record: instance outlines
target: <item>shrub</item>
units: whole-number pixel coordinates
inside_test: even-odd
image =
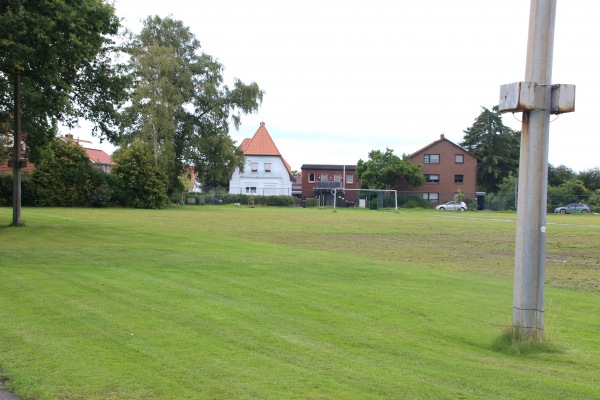
[[[13,174],[0,174],[0,206],[7,206],[12,204],[13,180]]]
[[[213,197],[223,202],[223,204],[235,204],[237,203],[245,205],[251,204],[253,199],[253,204],[256,205],[267,206],[290,207],[294,205],[294,200],[292,196],[279,195],[275,196],[251,195],[239,194],[215,193]]]
[[[167,194],[167,176],[157,165],[154,159],[151,147],[139,141],[134,141],[129,147],[116,151],[113,157],[115,164],[113,168],[113,172],[118,179],[122,198],[123,205],[127,207],[153,209],[167,207],[170,203]]]
[[[95,170],[91,165],[84,149],[73,141],[65,141],[58,139],[54,139],[41,155],[40,160],[36,164],[35,169],[31,176],[31,192],[32,198],[26,201],[38,206],[84,207],[89,205],[91,195],[98,187],[94,181],[97,176]]]
[[[307,198],[306,201],[306,207],[317,207],[318,205],[318,200],[315,198]]]
[[[433,208],[432,204],[428,201],[422,198],[417,197],[415,196],[416,197],[411,197],[406,200],[401,206],[401,207],[406,208],[418,208],[429,209]]]
[[[477,202],[473,199],[465,197],[464,196],[463,201],[467,206],[468,210],[472,210],[473,211],[477,210]]]

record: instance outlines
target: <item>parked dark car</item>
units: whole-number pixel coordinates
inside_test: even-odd
[[[571,213],[589,213],[591,208],[587,205],[582,203],[570,203],[568,204],[563,206],[557,207],[554,211],[554,213],[568,214]]]

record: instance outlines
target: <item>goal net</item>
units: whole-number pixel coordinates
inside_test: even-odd
[[[398,201],[397,190],[364,189],[342,189],[346,192],[350,192],[353,191],[358,192],[356,197],[357,199],[356,206],[358,207],[377,210],[390,209],[398,210]],[[334,189],[334,196],[336,196],[337,189]],[[334,211],[335,209],[335,202],[334,204]]]

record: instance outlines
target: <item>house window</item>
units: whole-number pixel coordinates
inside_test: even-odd
[[[271,172],[271,163],[264,163],[264,168],[265,172]]]
[[[353,174],[347,174],[346,177],[346,184],[353,184]]]
[[[425,182],[428,183],[439,183],[439,175],[437,174],[425,174],[424,176],[425,178]]]
[[[337,182],[341,182],[341,174],[334,174],[334,181]]]
[[[435,192],[424,192],[423,195],[423,199],[424,199],[430,202],[438,202],[439,198],[439,193]]]
[[[315,182],[315,174],[313,173],[309,173],[308,177],[308,181],[311,182]]]
[[[424,162],[425,164],[432,163],[440,163],[440,155],[438,154],[425,154],[424,157]]]
[[[246,187],[246,194],[256,194],[256,187]]]
[[[251,162],[251,171],[253,172],[257,172],[258,170],[258,162]]]
[[[455,175],[454,178],[454,183],[461,184],[463,184],[464,176],[465,175]]]
[[[328,173],[322,173],[321,176],[321,181],[328,181]]]
[[[463,164],[464,162],[464,155],[462,154],[456,154],[455,157],[455,163],[459,164]]]

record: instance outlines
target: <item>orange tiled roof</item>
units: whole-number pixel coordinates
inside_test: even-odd
[[[246,138],[242,142],[240,146],[245,155],[279,156],[282,160],[291,177],[291,167],[282,156],[266,128],[264,122],[261,122],[259,128],[251,139]]]
[[[101,150],[86,148],[84,148],[86,152],[88,157],[92,162],[97,163],[111,165],[113,164],[112,157],[105,152]]]
[[[240,148],[243,152],[247,146],[250,142],[251,139],[249,138],[245,138],[240,145]]]
[[[245,148],[243,148],[244,154],[251,155],[270,155],[281,156],[281,155],[270,135],[267,130],[264,123],[261,123],[257,131],[247,144]]]
[[[66,136],[60,138],[64,141],[68,142],[72,141],[80,145],[85,150],[88,157],[93,163],[109,165],[113,165],[112,157],[108,154],[102,150],[92,148],[93,143],[90,141],[77,138],[75,139],[71,136],[66,135]]]

